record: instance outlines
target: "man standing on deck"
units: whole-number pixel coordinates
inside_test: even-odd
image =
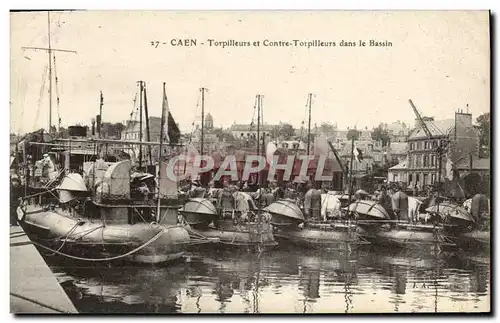
[[[20,181],[17,177],[11,179],[10,198],[11,196],[10,203],[10,222],[11,226],[16,226],[17,224],[17,208],[19,205],[19,198],[21,197],[22,189]]]
[[[402,191],[401,187],[397,186],[397,191],[392,197],[392,208],[396,217],[396,220],[401,221],[399,220],[404,220],[408,221],[409,219],[409,209],[408,198],[407,194]]]
[[[393,215],[392,213],[393,207],[391,203],[391,199],[389,195],[387,194],[387,190],[385,186],[382,186],[380,190],[380,192],[377,198],[377,202],[384,208],[391,217],[392,219]]]

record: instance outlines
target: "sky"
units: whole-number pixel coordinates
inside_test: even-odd
[[[88,124],[99,111],[99,91],[104,95],[103,122],[119,122],[129,120],[138,91],[137,80],[146,81],[149,112],[152,116],[161,116],[162,85],[165,81],[170,110],[184,133],[192,130],[191,123],[201,120],[200,87],[208,88],[205,98],[205,113],[213,114],[215,126],[229,126],[234,123],[250,123],[254,114],[255,94],[263,94],[263,120],[270,125],[285,121],[297,127],[308,118],[306,106],[308,93],[314,93],[311,112],[312,124],[335,123],[341,128],[357,126],[372,128],[382,122],[401,120],[413,124],[415,117],[407,99],[412,100],[423,115],[438,119],[453,118],[453,112],[468,105],[474,119],[481,114],[490,111],[490,63],[489,18],[487,11],[363,11],[269,12],[263,11],[201,12],[137,11],[51,12],[51,44],[53,48],[73,50],[78,53],[56,53],[57,87],[54,81],[53,125],[57,123],[57,114],[61,117],[63,126],[79,123]],[[31,131],[48,125],[48,78],[45,74],[49,59],[45,51],[21,50],[22,46],[48,47],[48,25],[46,12],[11,13],[11,132]],[[265,40],[318,40],[336,42],[337,47],[266,47],[261,44]],[[260,47],[208,47],[208,39],[219,41],[261,41]],[[392,42],[392,47],[340,47],[341,40],[367,43],[372,40]],[[170,46],[171,39],[195,39],[198,46],[188,47]],[[160,41],[159,47],[151,46],[151,41]],[[55,100],[57,92],[60,100],[58,109]]]

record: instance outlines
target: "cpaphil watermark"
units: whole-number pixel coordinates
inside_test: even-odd
[[[248,181],[251,174],[259,173],[264,170],[268,170],[267,179],[270,181],[274,179],[278,170],[283,171],[283,180],[287,181],[291,179],[294,169],[299,162],[300,164],[300,170],[298,176],[302,178],[308,177],[308,171],[311,161],[316,160],[314,181],[327,181],[332,179],[331,174],[327,175],[324,174],[326,164],[327,156],[323,155],[316,156],[312,155],[287,156],[286,162],[279,163],[279,156],[274,155],[272,158],[266,159],[266,157],[258,155],[246,155],[244,160],[237,161],[236,155],[227,155],[216,169],[216,164],[212,156],[206,155],[197,155],[194,159],[190,156],[181,154],[173,157],[166,162],[162,163],[166,168],[166,172],[161,172],[166,175],[169,180],[176,181],[189,175],[192,179],[198,178],[199,174],[210,172],[215,172],[213,179],[217,181],[224,177],[225,178],[230,177],[232,181]]]

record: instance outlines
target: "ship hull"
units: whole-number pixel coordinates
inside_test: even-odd
[[[491,236],[490,231],[473,230],[475,231],[457,233],[453,238],[453,239],[457,245],[464,249],[479,250],[485,251],[489,251],[491,243],[490,236]]]
[[[217,221],[216,226],[210,226],[202,228],[192,229],[195,233],[215,242],[209,246],[215,246],[221,248],[243,248],[252,251],[261,251],[265,249],[271,248],[277,245],[270,225],[263,223],[255,223],[235,224],[231,221]]]
[[[23,228],[32,240],[43,246],[53,250],[45,250],[43,254],[66,254],[71,259],[86,262],[103,262],[128,261],[136,263],[153,264],[171,261],[182,257],[190,240],[189,234],[186,229],[181,226],[162,226],[143,223],[131,224],[120,224],[106,223],[99,219],[79,219],[57,210],[52,210],[38,206],[27,206],[25,210],[18,209],[18,215]]]
[[[359,236],[354,226],[351,231],[346,228],[337,228],[333,227],[327,228],[322,228],[306,227],[302,229],[297,228],[284,230],[277,230],[274,234],[279,243],[282,244],[290,243],[299,246],[312,249],[322,249],[346,251],[350,251],[365,245],[369,244],[366,240]]]
[[[378,227],[367,230],[362,228],[360,234],[365,238],[374,244],[385,246],[404,248],[417,249],[427,248],[434,249],[451,248],[456,247],[455,243],[445,234],[439,231],[435,231],[432,227],[425,229],[414,230],[401,228],[392,228],[390,229]]]

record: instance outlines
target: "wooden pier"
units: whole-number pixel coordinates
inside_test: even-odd
[[[46,263],[38,251],[20,226],[10,226],[10,312],[16,314],[55,314],[59,313],[68,314],[77,314],[78,312],[63,289]]]

